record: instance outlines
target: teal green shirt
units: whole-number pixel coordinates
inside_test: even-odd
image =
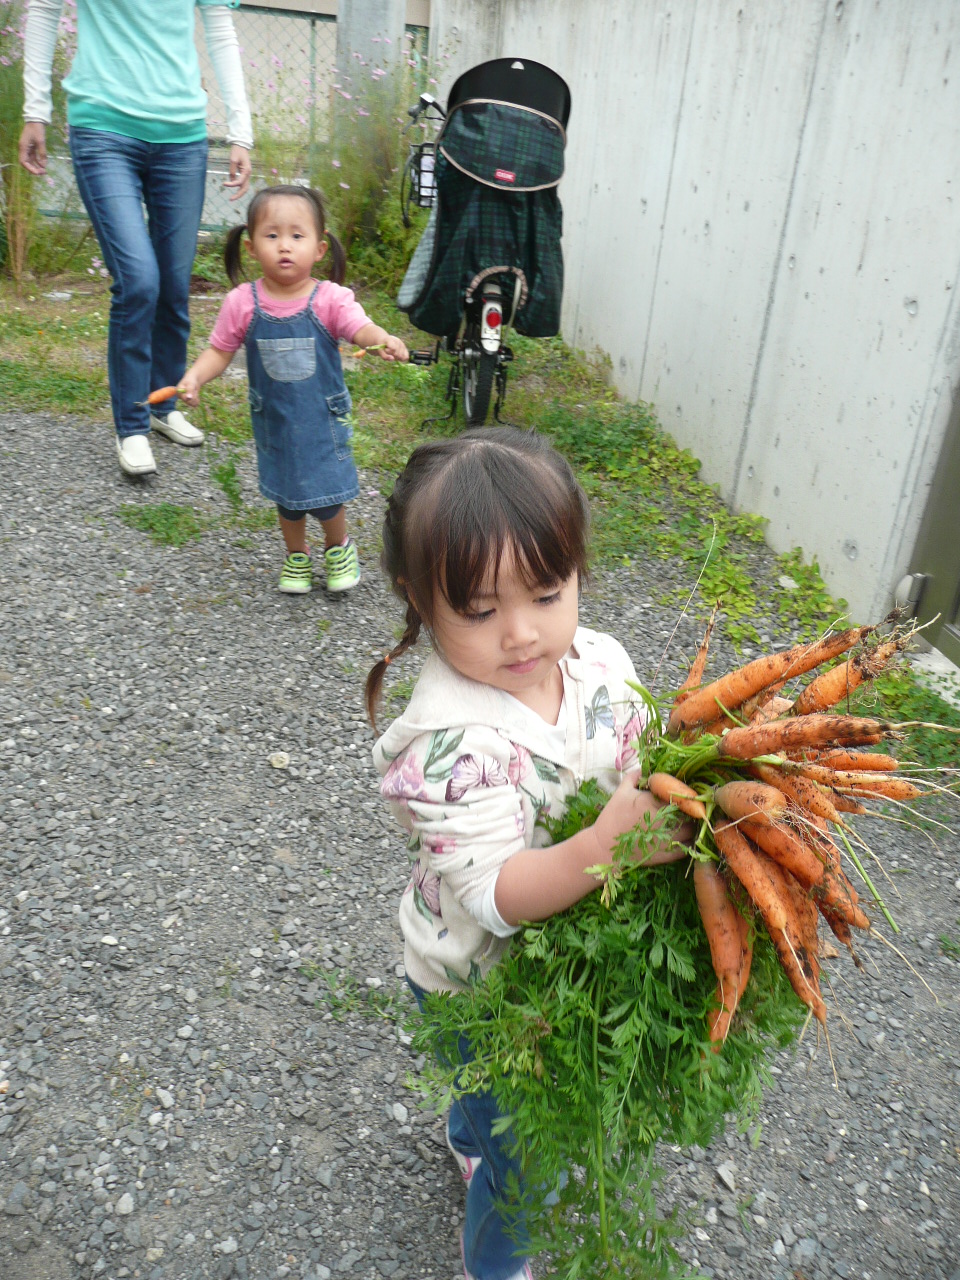
[[[154,143],[189,143],[206,138],[207,97],[202,85],[195,36],[195,7],[206,4],[227,4],[233,8],[240,0],[77,0],[78,50],[63,84],[67,95],[67,118],[70,126],[97,129]]]

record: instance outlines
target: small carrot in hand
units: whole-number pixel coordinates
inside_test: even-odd
[[[657,772],[650,775],[647,781],[647,788],[656,798],[666,803],[672,803],[685,815],[701,821],[706,821],[707,816],[705,806],[692,787],[667,773]]]
[[[154,390],[149,394],[145,403],[149,405],[153,405],[161,403],[175,396],[178,391],[178,387],[171,385]]]

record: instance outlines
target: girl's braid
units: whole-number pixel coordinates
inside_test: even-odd
[[[422,627],[422,618],[412,602],[408,600],[406,612],[404,633],[393,649],[376,663],[371,670],[366,681],[365,696],[367,714],[372,726],[376,729],[376,711],[380,701],[383,682],[388,665],[416,644]]]

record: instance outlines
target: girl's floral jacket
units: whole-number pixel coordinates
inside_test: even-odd
[[[550,839],[538,821],[543,814],[558,816],[583,780],[591,777],[612,792],[624,771],[637,763],[635,742],[643,723],[638,696],[625,682],[636,677],[628,655],[614,638],[580,627],[562,664],[567,729],[562,751],[552,747],[545,723],[508,693],[461,677],[435,653],[428,657],[407,709],[387,730],[374,746],[374,761],[383,777],[380,792],[408,834],[414,872],[399,906],[407,975],[426,990],[453,990],[485,974],[509,946],[509,939],[493,935],[464,904],[478,902],[510,856],[524,848],[547,845]]]

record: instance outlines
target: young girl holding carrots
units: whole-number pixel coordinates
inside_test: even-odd
[[[384,799],[410,836],[416,862],[400,907],[407,978],[421,1008],[427,992],[460,990],[481,977],[501,958],[522,921],[543,920],[598,888],[589,868],[611,860],[618,837],[643,823],[654,825],[661,802],[639,787],[635,743],[643,722],[628,681],[635,678],[629,657],[614,638],[578,626],[579,591],[586,569],[587,502],[568,465],[541,437],[505,428],[475,431],[415,449],[394,487],[384,522],[382,564],[406,609],[406,629],[398,644],[369,672],[367,710],[374,722],[385,670],[427,630],[433,645],[406,710],[373,747]],[[489,1094],[469,1094],[452,1104],[446,1138],[468,1186],[462,1253],[467,1280],[518,1280],[529,1275],[523,1226],[502,1200],[510,1175],[523,1176],[508,1137],[496,1132],[498,1111]],[[578,785],[589,776],[613,793],[593,826],[552,846],[539,819],[560,813]],[[684,854],[682,828],[650,833],[649,864],[673,860]]]
[[[344,504],[358,495],[358,479],[350,448],[350,397],[344,381],[338,343],[341,338],[363,348],[377,348],[383,360],[408,360],[406,344],[371,321],[350,290],[344,287],[345,255],[336,237],[327,230],[322,196],[315,190],[296,186],[279,186],[260,190],[250,202],[246,224],[230,231],[225,250],[225,268],[234,288],[225,299],[207,347],[183,378],[178,389],[186,404],[197,405],[201,386],[223,373],[242,344],[246,349],[251,413],[257,452],[260,492],[276,504],[287,553],[277,589],[294,595],[311,591],[313,568],[306,537],[306,514],[318,519],[324,531],[326,587],[331,592],[349,591],[361,578],[357,549],[347,532]],[[240,249],[242,239],[263,273],[257,282],[242,282]],[[330,280],[318,282],[311,273],[330,248]]]

